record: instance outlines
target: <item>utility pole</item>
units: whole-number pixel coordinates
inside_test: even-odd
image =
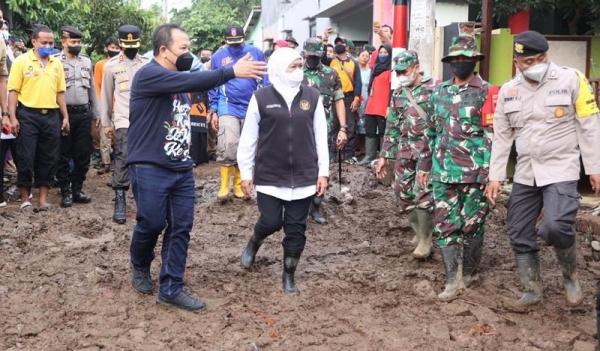
[[[410,32],[408,48],[417,52],[419,56],[420,69],[425,72],[431,74],[433,66],[433,62],[435,29],[435,10],[436,0],[420,0],[411,2],[410,15]]]
[[[408,7],[408,0],[393,0],[394,10],[394,15],[393,19],[394,23],[394,30],[392,43],[394,48],[407,48],[407,35]]]
[[[489,74],[490,60],[492,32],[493,23],[492,12],[493,4],[493,0],[482,0],[482,24],[481,47],[481,51],[485,56],[484,60],[480,64],[480,73],[483,79],[489,80]]]

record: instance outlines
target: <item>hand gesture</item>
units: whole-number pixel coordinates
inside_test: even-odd
[[[267,72],[267,67],[265,62],[259,61],[253,61],[252,56],[248,53],[238,61],[233,67],[236,78],[245,78],[262,79]]]

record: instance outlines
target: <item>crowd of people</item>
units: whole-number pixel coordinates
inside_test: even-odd
[[[420,68],[418,53],[408,50],[392,53],[392,27],[375,23],[373,29],[382,44],[377,48],[365,46],[358,51],[351,40],[337,37],[330,43],[334,30],[328,27],[322,36],[310,38],[301,44],[292,37],[274,41],[273,48],[263,51],[245,42],[243,27],[233,24],[226,27],[223,45],[214,52],[206,48],[191,55],[189,34],[176,24],[161,25],[153,32],[151,53],[140,54],[141,32],[134,24],[118,27],[118,38],[106,38],[104,59],[94,64],[81,51],[83,34],[70,24],[60,28],[62,50],[56,52],[53,30],[41,24],[33,27],[29,51],[7,34],[0,42],[0,106],[2,110],[1,155],[5,161],[9,152],[16,165],[21,210],[32,208],[32,187],[40,188],[36,212],[49,210],[48,191],[53,185],[60,189],[62,207],[93,203],[83,188],[95,148],[98,174],[112,172],[112,187],[115,193],[113,222],[126,224],[126,192],[132,186],[137,212],[131,243],[131,282],[136,291],[147,295],[154,292],[150,269],[158,237],[163,234],[162,257],[157,302],[193,311],[203,310],[205,304],[182,287],[195,203],[194,168],[214,159],[220,167],[219,202],[256,196],[259,218],[241,256],[241,266],[250,268],[267,236],[284,229],[282,289],[285,294],[298,294],[294,275],[305,246],[307,218],[326,226],[323,208],[331,163],[335,161],[371,166],[377,178],[385,178],[393,161],[393,189],[401,214],[407,216],[414,231],[415,258],[430,258],[434,244],[441,251],[447,282],[438,298],[450,302],[478,281],[487,214],[500,193],[513,140],[518,154],[513,190],[508,203],[508,230],[524,295],[513,303],[515,308],[526,309],[543,301],[539,261],[537,235],[554,248],[563,273],[567,303],[577,305],[584,299],[576,272],[575,217],[580,203],[577,188],[580,155],[594,191],[600,193],[600,113],[586,78],[579,71],[551,63],[545,36],[529,30],[514,37],[514,63],[519,74],[500,89],[494,107],[495,89],[474,70],[484,57],[470,34],[456,36],[442,61],[449,64],[453,78],[439,83]],[[545,215],[536,227],[542,207]],[[4,197],[3,173],[0,188]]]

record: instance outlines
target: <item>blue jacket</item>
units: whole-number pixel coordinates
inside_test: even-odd
[[[254,91],[258,89],[261,82],[255,79],[243,78],[236,78],[229,81],[225,84],[213,89],[209,93],[209,102],[211,111],[215,112],[220,116],[225,115],[229,115],[244,119],[246,114],[247,108]],[[231,67],[247,53],[250,53],[253,59],[259,61],[265,61],[263,52],[254,46],[247,44],[243,44],[239,47],[231,47],[227,45],[220,48],[211,58],[211,70],[215,70],[223,67]]]

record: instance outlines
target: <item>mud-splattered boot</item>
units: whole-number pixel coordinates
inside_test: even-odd
[[[460,260],[460,245],[451,245],[441,249],[443,259],[446,273],[446,283],[444,291],[438,294],[438,299],[442,301],[449,302],[457,298],[460,293],[464,290],[464,284],[462,278],[462,264]]]
[[[411,244],[416,245],[419,243],[419,237],[417,233],[418,229],[418,219],[417,214],[415,210],[412,210],[409,215],[409,223],[415,234],[414,235],[410,242]]]
[[[241,183],[241,174],[239,168],[234,166],[233,168],[234,170],[233,189],[233,193],[236,198],[241,199],[246,199],[248,198],[242,189]]]
[[[477,237],[465,238],[463,246],[463,281],[466,287],[468,287],[479,280],[479,268],[481,259],[483,243],[483,236],[475,236]]]
[[[225,202],[229,199],[230,195],[230,181],[232,174],[233,166],[220,166],[220,187],[217,195],[217,199],[221,202]]]
[[[327,224],[327,220],[323,215],[321,212],[321,206],[323,199],[323,198],[318,196],[314,196],[313,201],[310,206],[309,213],[310,217],[317,223],[322,225]]]
[[[113,221],[118,224],[126,224],[126,195],[124,189],[115,189],[115,204],[113,217]]]
[[[282,285],[284,294],[298,294],[299,292],[295,285],[295,281],[294,277],[297,265],[300,257],[300,253],[294,253],[284,250],[283,272],[282,279]]]
[[[430,256],[432,247],[432,235],[433,227],[431,214],[427,210],[421,209],[415,209],[412,213],[416,213],[417,219],[416,233],[419,239],[418,244],[412,254],[416,258],[422,259]]]
[[[576,271],[576,246],[574,243],[570,248],[562,249],[555,248],[555,253],[561,267],[563,276],[563,283],[565,290],[565,295],[567,302],[570,306],[578,306],[583,300],[582,291],[578,279]]]
[[[61,207],[65,208],[72,207],[73,203],[73,197],[71,189],[71,186],[64,186],[66,187],[61,187]]]
[[[245,248],[242,253],[241,258],[241,267],[248,269],[254,264],[256,254],[261,246],[264,240],[258,239],[254,234],[248,242]]]
[[[541,303],[543,299],[542,294],[542,284],[540,272],[539,259],[538,252],[523,253],[516,254],[517,269],[523,290],[523,294],[520,299],[513,303],[512,306],[518,309],[524,310],[531,306]]]

